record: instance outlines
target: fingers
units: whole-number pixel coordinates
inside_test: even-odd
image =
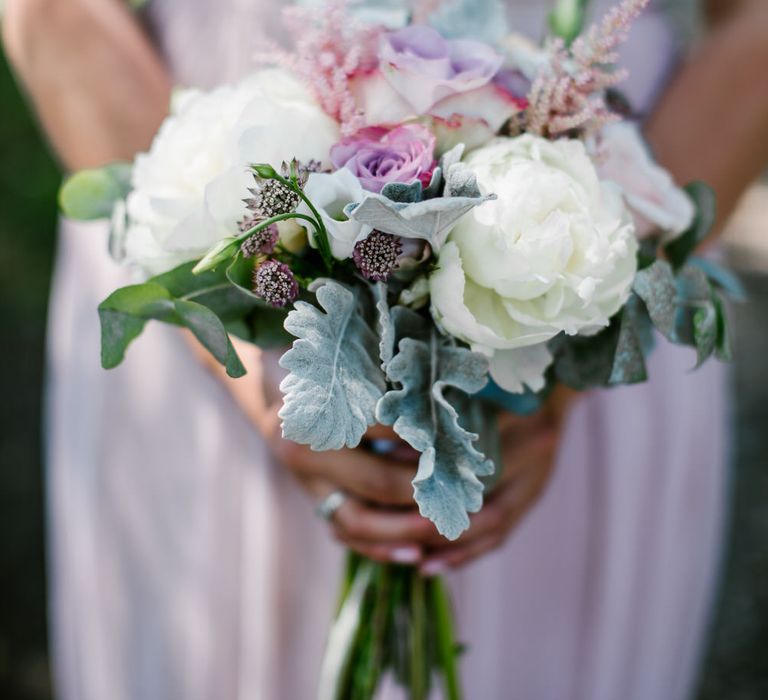
[[[331,518],[329,524],[337,540],[345,546],[374,561],[407,565],[418,565],[422,560],[424,553],[424,546],[415,540],[423,534],[437,534],[433,527],[416,513],[378,511],[359,503],[354,497],[348,496]],[[304,479],[303,484],[307,491],[313,495],[319,503],[336,489],[330,482],[320,480]]]
[[[423,547],[407,543],[373,543],[366,541],[347,540],[342,544],[369,559],[383,563],[392,563],[406,565],[418,565],[423,559]]]
[[[438,576],[453,568],[459,568],[487,553],[497,548],[505,541],[504,533],[493,533],[452,548],[441,555],[425,559],[419,568],[420,573],[425,576]]]
[[[363,500],[390,506],[413,506],[413,488],[411,484],[415,471],[412,464],[390,459],[361,450],[344,449],[330,452],[315,452],[305,447],[280,438],[270,440],[271,447],[279,461],[298,476],[323,479],[331,482],[341,489]]]
[[[439,542],[441,537],[431,522],[423,517],[414,509],[399,511],[371,507],[350,497],[339,509],[335,515],[332,524],[336,538],[348,545],[361,542],[374,543],[407,543],[422,546]]]

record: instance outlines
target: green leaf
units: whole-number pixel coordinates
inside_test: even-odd
[[[702,182],[692,182],[684,188],[693,201],[696,208],[696,215],[689,229],[665,246],[665,251],[667,258],[676,269],[682,267],[698,246],[707,236],[715,223],[717,210],[715,193],[709,186]]]
[[[388,377],[399,387],[390,391],[379,401],[375,414],[381,423],[392,426],[398,435],[421,454],[417,473],[413,482],[415,499],[423,516],[430,519],[445,538],[456,539],[469,525],[468,513],[478,511],[482,505],[483,485],[479,477],[493,473],[493,463],[474,447],[479,435],[468,432],[459,423],[459,412],[446,396],[447,389],[458,389],[453,399],[461,405],[464,398],[481,390],[487,382],[488,362],[484,356],[453,345],[439,338],[436,330],[432,329],[428,341],[406,338],[400,341],[399,350],[388,366]]]
[[[131,165],[126,163],[113,163],[102,168],[83,170],[70,175],[64,182],[59,192],[59,205],[62,212],[67,218],[78,220],[92,220],[110,218],[115,204],[126,196],[130,190]]]
[[[650,266],[639,271],[636,275],[633,286],[635,293],[642,299],[655,326],[664,336],[673,342],[677,342],[675,327],[677,308],[677,286],[672,268],[667,261],[658,260]]]
[[[113,368],[122,362],[128,345],[140,334],[148,320],[153,319],[185,327],[191,330],[204,347],[224,366],[230,376],[237,377],[244,375],[245,370],[235,352],[222,322],[214,312],[201,304],[183,299],[174,299],[168,289],[154,282],[120,288],[107,298],[99,307],[102,332],[102,365],[106,368]]]
[[[183,300],[174,300],[174,308],[181,324],[190,330],[198,340],[214,357],[221,364],[225,367],[227,373],[230,377],[237,378],[245,375],[246,371],[234,348],[222,322],[214,312],[199,303]]]
[[[165,317],[173,313],[170,293],[163,287],[153,283],[129,286],[116,290],[98,308],[101,326],[101,356],[102,366],[107,369],[116,368],[123,360],[127,347],[142,331],[148,319],[161,315]]]
[[[357,446],[368,427],[375,423],[375,408],[385,389],[385,380],[378,361],[378,338],[368,325],[361,311],[363,289],[350,289],[332,280],[319,280],[311,288],[324,312],[311,304],[299,301],[288,315],[285,324],[286,329],[297,338],[292,347],[281,359],[280,365],[289,372],[280,387],[285,396],[280,414],[285,438],[319,451]]]

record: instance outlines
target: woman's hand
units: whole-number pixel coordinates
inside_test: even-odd
[[[425,573],[437,573],[446,568],[461,566],[500,545],[542,494],[552,472],[564,416],[575,393],[563,388],[556,390],[544,409],[529,418],[505,414],[500,419],[504,471],[497,486],[480,513],[473,515],[471,528],[457,542],[449,542],[439,534],[432,523],[421,516],[414,503],[412,482],[419,455],[406,445],[382,457],[362,448],[319,453],[281,438],[278,411],[282,400],[277,387],[282,376],[275,354],[262,352],[250,345],[235,340],[237,350],[249,370],[247,377],[236,380],[227,378],[222,368],[191,339],[201,358],[225,383],[241,408],[262,433],[276,457],[298,480],[318,503],[335,491],[341,491],[347,496],[332,518],[330,523],[337,540],[366,557],[379,561],[418,564]],[[397,440],[390,428],[377,426],[368,431],[364,444],[373,440]]]

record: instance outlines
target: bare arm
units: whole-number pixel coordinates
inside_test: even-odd
[[[147,147],[159,124],[167,112],[171,87],[168,75],[159,57],[122,0],[7,0],[3,28],[3,38],[7,53],[34,105],[51,144],[66,168],[75,169],[97,166],[111,161],[132,159],[136,152]]]
[[[719,220],[721,226],[732,212],[743,192],[768,164],[768,3],[762,0],[709,0],[707,8],[714,23],[711,32],[670,86],[649,123],[647,133],[659,160],[682,182],[702,180],[712,185],[718,194]]]

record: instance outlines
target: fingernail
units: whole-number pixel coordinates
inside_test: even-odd
[[[428,577],[438,576],[446,573],[447,567],[445,563],[439,560],[434,560],[425,563],[420,569],[420,572],[423,576]]]
[[[420,549],[411,547],[402,547],[391,550],[390,554],[390,558],[393,562],[403,564],[414,564],[421,560],[421,553]]]

